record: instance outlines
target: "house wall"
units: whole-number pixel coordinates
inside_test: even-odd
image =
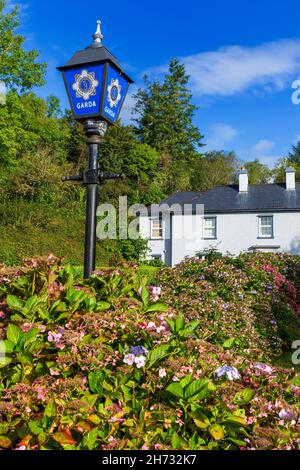
[[[217,240],[203,240],[203,216],[199,215],[174,215],[172,218],[172,237],[171,241],[165,240],[151,240],[150,235],[150,219],[142,216],[140,225],[141,229],[141,236],[149,239],[149,246],[150,248],[149,257],[151,260],[151,254],[161,254],[163,260],[169,265],[174,266],[187,256],[193,256],[198,252],[206,249],[215,248],[224,254],[228,252],[232,254],[238,254],[241,252],[247,251],[254,246],[279,246],[278,251],[294,254],[300,254],[300,212],[266,212],[262,213],[210,214],[206,216],[217,218]],[[274,225],[274,238],[270,238],[262,239],[258,238],[258,215],[273,215]],[[164,222],[164,237],[167,230],[170,229],[170,220],[167,218]],[[267,251],[271,251],[268,247]]]

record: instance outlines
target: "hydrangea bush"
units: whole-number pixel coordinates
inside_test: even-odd
[[[299,304],[299,260],[294,257],[257,254],[209,261],[187,260],[174,269],[163,268],[158,274],[156,285],[149,285],[148,278],[139,276],[137,266],[127,266],[96,272],[89,281],[82,281],[73,267],[62,265],[61,260],[53,257],[29,260],[19,270],[0,268],[0,448],[16,450],[60,449],[144,449],[300,449],[300,376],[286,355],[291,353],[291,341],[300,337]]]

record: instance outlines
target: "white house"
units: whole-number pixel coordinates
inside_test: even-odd
[[[271,252],[287,252],[293,254],[300,254],[300,183],[295,183],[295,172],[294,168],[287,168],[285,184],[268,184],[248,185],[248,171],[239,171],[239,185],[219,186],[205,192],[180,192],[163,201],[152,210],[148,209],[148,213],[140,216],[140,235],[149,240],[149,252],[148,259],[160,259],[168,265],[173,267],[187,256],[193,256],[197,253],[214,248],[223,253],[239,254],[241,252],[266,251]]]

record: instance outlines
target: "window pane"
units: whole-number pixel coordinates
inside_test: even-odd
[[[162,225],[162,220],[156,219],[158,220],[152,220],[152,227],[151,234],[152,238],[162,238],[163,234]]]
[[[262,237],[271,238],[273,235],[273,217],[269,216],[263,216],[259,218],[259,236]]]
[[[208,218],[204,219],[204,238],[216,238],[216,219],[214,218]]]
[[[261,229],[261,235],[264,236],[272,236],[272,227],[270,226],[262,226]]]
[[[264,226],[271,226],[272,224],[272,217],[263,216],[262,218],[261,216],[261,225]]]

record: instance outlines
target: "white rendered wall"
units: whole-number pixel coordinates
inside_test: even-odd
[[[150,246],[149,258],[151,258],[151,254],[161,254],[162,260],[173,266],[177,264],[187,256],[194,256],[196,252],[211,248],[215,248],[224,254],[228,252],[232,254],[238,254],[241,252],[247,251],[254,246],[280,246],[278,251],[287,252],[293,254],[300,254],[300,212],[284,212],[278,213],[267,212],[259,214],[257,213],[213,214],[206,215],[209,217],[216,217],[217,221],[217,240],[203,240],[203,216],[187,215],[183,216],[175,214],[172,218],[172,243],[167,244],[167,240],[151,240],[150,235],[150,219],[145,217],[141,217],[140,224],[141,236],[149,240],[149,248]],[[258,229],[259,215],[273,215],[274,227],[274,238],[259,238]],[[163,225],[168,226],[168,219]],[[171,247],[171,257],[168,255]]]

